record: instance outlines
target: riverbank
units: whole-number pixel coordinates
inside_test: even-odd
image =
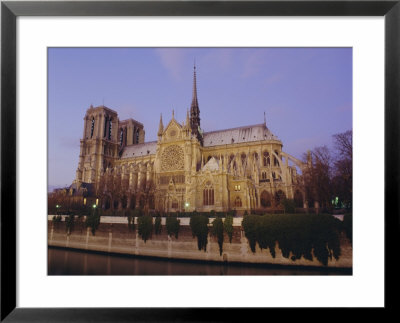
[[[165,227],[165,217],[162,221],[162,228],[161,233],[157,235],[153,233],[151,238],[145,242],[141,239],[136,230],[129,230],[127,218],[119,217],[102,217],[94,236],[90,229],[85,227],[83,222],[75,224],[73,229],[68,235],[64,221],[56,223],[51,220],[53,216],[49,214],[48,221],[48,246],[53,247],[60,247],[72,249],[94,251],[106,253],[174,259],[227,263],[267,264],[289,266],[317,267],[340,268],[352,268],[352,248],[350,243],[343,234],[341,238],[341,254],[339,259],[329,259],[327,266],[323,266],[317,259],[310,260],[302,258],[295,260],[291,257],[285,258],[277,246],[275,258],[266,249],[261,250],[258,246],[253,254],[241,226],[241,218],[234,218],[232,241],[231,243],[225,234],[222,254],[220,254],[217,239],[209,234],[206,250],[198,251],[197,238],[193,238],[187,217],[182,219],[178,238],[168,236]]]
[[[325,276],[334,275],[352,275],[352,268],[347,268],[317,267],[274,265],[276,264],[260,264],[216,262],[182,259],[172,259],[156,257],[121,254],[87,250],[80,250],[61,247],[48,247],[48,275],[154,275],[158,276],[165,275],[183,276],[198,275],[299,275],[321,275]]]

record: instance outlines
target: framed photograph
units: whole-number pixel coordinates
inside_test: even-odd
[[[163,321],[224,320],[234,321],[239,313],[271,308],[392,308],[389,281],[398,281],[389,271],[395,248],[392,240],[398,229],[398,193],[399,24],[400,4],[396,1],[249,1],[210,1],[40,2],[2,1],[2,78],[1,317],[5,321]],[[309,244],[290,243],[299,239],[306,234]],[[175,259],[160,264],[160,257]],[[274,247],[266,237],[273,235]],[[273,224],[285,229],[273,231]]]

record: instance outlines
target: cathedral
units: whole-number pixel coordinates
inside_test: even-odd
[[[117,112],[105,106],[89,107],[84,118],[83,137],[80,141],[80,153],[76,177],[70,188],[71,192],[81,192],[81,196],[91,196],[106,209],[141,208],[150,211],[162,212],[209,211],[223,212],[233,210],[240,214],[254,210],[280,207],[282,199],[295,199],[297,207],[303,207],[304,195],[301,175],[296,171],[303,168],[303,162],[282,151],[282,143],[267,127],[264,114],[264,123],[228,129],[205,132],[201,129],[200,109],[197,95],[196,68],[194,66],[192,100],[184,122],[180,123],[175,119],[173,110],[171,120],[165,125],[161,115],[158,128],[158,140],[145,143],[145,132],[143,124],[133,119],[119,120]]]

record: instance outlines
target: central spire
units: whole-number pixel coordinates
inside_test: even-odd
[[[203,140],[200,129],[200,113],[197,96],[197,89],[196,70],[196,66],[194,62],[193,86],[192,100],[191,104],[190,111],[190,125],[192,132],[197,138],[202,144]]]
[[[196,66],[194,62],[194,69],[193,86],[192,96],[191,111],[193,108],[197,108],[198,111],[198,106],[197,91],[196,74]]]

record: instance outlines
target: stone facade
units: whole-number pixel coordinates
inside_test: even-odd
[[[263,208],[278,207],[283,198],[295,199],[298,207],[303,207],[304,194],[301,175],[296,171],[304,166],[301,161],[282,151],[282,143],[267,127],[264,115],[264,123],[248,126],[209,132],[203,132],[200,126],[200,111],[197,97],[196,69],[194,73],[192,104],[183,123],[176,121],[173,111],[171,119],[165,127],[161,115],[157,141],[146,143],[143,124],[132,119],[120,121],[116,112],[104,106],[90,107],[85,114],[83,136],[81,140],[79,162],[73,187],[77,192],[83,185],[92,184],[96,195],[101,198],[103,208],[131,208],[140,207],[161,212],[186,211],[221,211],[236,210],[240,213]]]

